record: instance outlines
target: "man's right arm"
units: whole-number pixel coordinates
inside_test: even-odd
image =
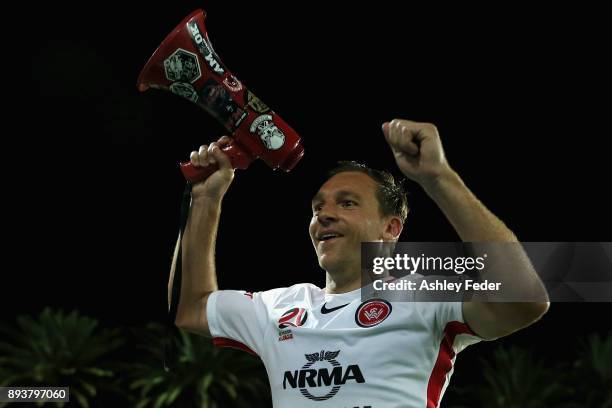
[[[206,312],[206,306],[209,295],[218,289],[216,276],[214,255],[216,238],[220,216],[222,199],[233,179],[234,173],[228,158],[219,148],[231,142],[229,138],[225,136],[209,146],[203,145],[198,152],[191,152],[191,163],[195,166],[206,166],[215,163],[219,164],[219,169],[203,182],[195,184],[192,189],[192,197],[186,227],[183,234],[182,241],[177,242],[174,255],[168,287],[168,299],[170,304],[173,278],[177,260],[178,245],[182,245],[182,274],[180,296],[175,323],[181,329],[210,337],[210,332]]]

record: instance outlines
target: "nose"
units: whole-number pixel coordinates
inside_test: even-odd
[[[326,226],[333,222],[337,221],[337,216],[335,210],[332,206],[328,205],[323,205],[319,210],[316,217],[318,222],[323,225]]]

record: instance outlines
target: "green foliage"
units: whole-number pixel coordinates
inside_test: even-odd
[[[136,408],[153,407],[240,407],[271,406],[270,390],[265,371],[260,360],[241,351],[214,348],[210,339],[181,332],[174,339],[178,352],[178,363],[173,371],[167,372],[162,368],[164,329],[162,325],[151,323],[145,329],[133,330],[140,354],[134,361],[125,365],[125,373],[129,379],[129,387],[137,398]]]
[[[612,331],[606,337],[602,338],[596,334],[590,335],[586,340],[582,340],[578,358],[574,363],[569,372],[568,381],[572,391],[571,400],[577,403],[568,403],[565,408],[612,408]]]
[[[98,322],[92,318],[81,316],[76,310],[68,314],[47,308],[35,319],[28,316],[17,317],[18,328],[6,326],[0,327],[0,386],[55,386],[70,387],[70,398],[80,406],[88,408],[100,393],[121,393],[117,387],[115,373],[107,362],[110,354],[121,346],[122,342],[116,330],[96,330]],[[7,403],[0,403],[1,408]]]
[[[486,386],[478,390],[478,398],[483,406],[505,408],[542,408],[556,405],[563,392],[563,386],[558,381],[558,377],[553,369],[542,358],[534,358],[531,352],[515,347],[500,348],[495,351],[492,361],[481,359]]]
[[[533,352],[517,347],[498,347],[491,357],[480,358],[482,378],[473,378],[469,387],[449,387],[448,394],[445,399],[453,399],[452,408],[482,407],[491,408],[532,408],[547,407],[568,408],[612,408],[612,341],[612,332],[607,337],[601,338],[597,335],[591,335],[585,340],[580,341],[581,346],[577,348],[568,344],[567,348],[568,352],[550,361],[534,356]]]

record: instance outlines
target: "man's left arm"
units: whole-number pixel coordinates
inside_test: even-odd
[[[503,281],[514,286],[511,290],[529,293],[531,299],[541,299],[541,301],[525,302],[482,302],[472,301],[463,303],[463,312],[466,322],[475,333],[485,339],[492,339],[504,336],[527,326],[538,320],[548,310],[549,304],[546,290],[513,232],[498,218],[485,207],[465,185],[457,173],[448,165],[437,130],[434,125],[397,119],[383,125],[383,132],[393,152],[397,165],[405,176],[419,183],[440,208],[463,241],[487,243],[504,242],[516,243],[503,251],[492,251],[488,255],[488,264],[503,264],[504,268],[492,268],[486,277],[494,281]],[[509,274],[513,276],[499,276]]]

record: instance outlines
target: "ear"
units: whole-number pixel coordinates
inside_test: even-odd
[[[397,241],[403,229],[403,224],[400,218],[396,216],[392,216],[387,220],[384,233],[383,234],[383,241]]]

